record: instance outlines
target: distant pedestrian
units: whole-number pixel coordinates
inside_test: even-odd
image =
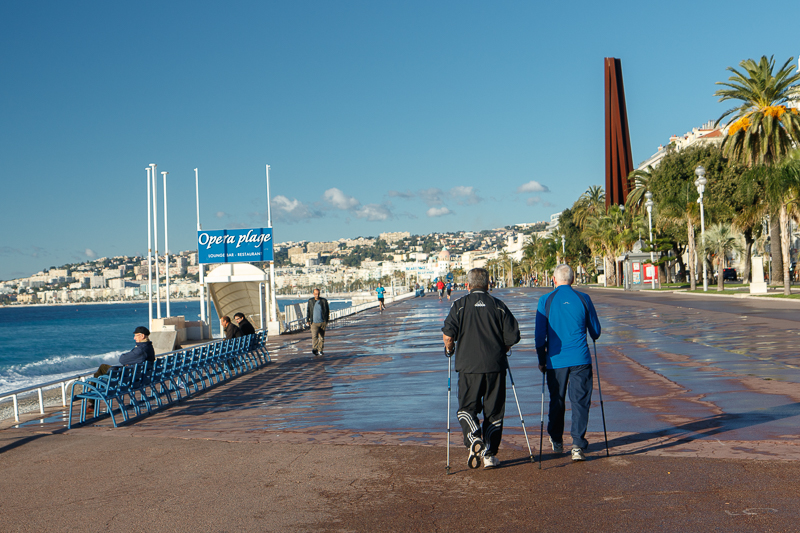
[[[325,332],[329,318],[329,306],[328,301],[324,298],[320,297],[320,290],[316,288],[313,291],[313,297],[308,300],[307,309],[307,322],[311,325],[312,347],[312,355],[324,355],[324,340]]]
[[[226,315],[220,319],[221,324],[224,331],[224,338],[227,340],[240,337],[242,336],[242,332],[236,325],[231,322],[230,317]]]
[[[378,298],[379,306],[379,310],[382,311],[385,309],[385,298],[384,298],[386,290],[380,283],[376,289],[376,293]]]
[[[444,283],[440,278],[437,282],[436,287],[438,291],[439,299],[439,301],[442,301],[444,295],[445,285]]]
[[[487,293],[489,278],[488,270],[477,268],[468,271],[466,288],[470,293],[454,301],[442,328],[445,350],[449,357],[455,352],[455,370],[459,373],[458,384],[458,395],[459,407],[457,416],[462,428],[464,444],[469,450],[468,466],[476,469],[482,455],[484,468],[492,468],[500,465],[496,456],[501,442],[505,407],[506,389],[507,351],[521,340],[518,322],[505,304]],[[484,416],[482,429],[477,415],[482,411]]]
[[[445,287],[448,301],[452,300],[451,299],[451,295],[452,287],[453,287],[452,283],[448,281],[448,282]]]
[[[255,334],[255,329],[254,327],[241,312],[237,312],[234,316],[234,320],[237,324],[238,328],[240,329],[243,336]]]
[[[574,272],[570,266],[562,264],[555,268],[553,278],[556,289],[539,299],[535,327],[535,341],[540,371],[546,374],[550,400],[548,423],[547,428],[553,452],[562,453],[566,394],[569,389],[571,413],[572,461],[584,461],[588,442],[585,438],[593,387],[591,356],[586,337],[587,330],[593,339],[600,338],[601,328],[595,308],[589,295],[573,290]]]

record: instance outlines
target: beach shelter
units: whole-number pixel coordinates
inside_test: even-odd
[[[263,329],[268,321],[269,284],[267,272],[249,263],[226,263],[215,268],[206,275],[204,281],[207,288],[208,297],[213,303],[219,317],[227,315],[232,318],[235,313],[240,312],[244,314],[253,325]]]

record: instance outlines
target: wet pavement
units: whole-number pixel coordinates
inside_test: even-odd
[[[618,290],[588,289],[600,315],[604,333],[597,344],[605,415],[612,458],[606,460],[599,397],[596,387],[589,424],[589,458],[596,484],[611,495],[593,505],[624,515],[629,509],[613,498],[631,503],[632,494],[611,482],[624,474],[611,472],[622,465],[630,477],[622,483],[659,484],[663,481],[637,479],[637,468],[668,477],[676,468],[683,476],[675,489],[692,499],[691,472],[714,476],[723,470],[734,485],[741,466],[760,459],[767,471],[748,467],[749,482],[767,484],[781,468],[800,470],[800,356],[796,348],[800,322],[800,303],[691,295],[626,293]],[[305,446],[360,445],[345,453],[378,462],[364,472],[378,472],[387,461],[427,461],[439,473],[444,467],[447,361],[443,354],[440,329],[450,305],[430,295],[392,305],[385,312],[369,311],[328,330],[324,357],[311,356],[308,332],[284,336],[273,342],[271,352],[276,362],[162,411],[113,430],[109,418],[66,432],[62,409],[50,410],[44,420],[30,419],[17,427],[0,431],[0,459],[22,450],[38,439],[71,437],[83,441],[144,437],[171,443],[174,439],[270,447],[291,454]],[[523,340],[513,351],[510,362],[532,446],[538,449],[542,378],[537,369],[533,338],[535,308],[545,289],[507,289],[492,293],[504,300],[520,322]],[[506,473],[530,464],[512,395],[509,390],[504,441],[499,455]],[[452,406],[453,460],[460,476],[487,475],[461,468],[465,454],[458,444],[455,391]],[[340,510],[337,516],[355,530],[378,527],[360,514],[344,517],[350,510]],[[545,449],[544,475],[572,467],[568,458],[551,456]],[[405,495],[416,493],[414,477],[406,471],[403,491]],[[741,509],[784,506],[742,500]],[[387,515],[392,498],[374,503]],[[420,503],[413,498],[394,495],[411,507]],[[767,487],[775,499],[786,487]],[[762,530],[790,531],[772,523]],[[758,512],[744,513],[750,527]],[[388,523],[400,524],[409,517],[396,517]],[[526,503],[529,512],[536,514],[536,505]],[[561,493],[569,494],[569,486],[560,486]],[[797,497],[796,482],[789,493]],[[691,505],[679,498],[678,507]]]
[[[668,294],[646,295],[609,290],[589,289],[601,317],[604,332],[597,345],[609,444],[619,452],[725,457],[800,459],[800,358],[796,350],[800,305],[793,302],[752,302],[747,300]],[[329,330],[323,358],[312,356],[307,332],[281,337],[271,350],[278,362],[115,431],[123,434],[160,435],[183,433],[226,440],[419,444],[442,445],[446,409],[447,359],[443,356],[440,327],[450,307],[431,295],[393,305],[384,312],[371,311]],[[493,293],[506,302],[521,324],[522,341],[513,351],[510,361],[526,424],[535,434],[540,418],[542,378],[536,367],[533,333],[535,310],[543,289],[507,289]],[[592,453],[602,449],[603,431],[598,392],[595,388],[589,428]],[[515,405],[507,405],[506,444],[519,450],[524,444]],[[50,432],[63,425],[63,416],[56,410],[42,423],[35,418],[22,426]],[[78,431],[102,430],[110,426],[110,420],[101,420]]]

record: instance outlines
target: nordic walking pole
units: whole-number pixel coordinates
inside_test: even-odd
[[[601,412],[604,430],[605,444],[607,455],[608,458],[610,455],[607,436],[606,423],[604,413],[604,408],[599,373],[599,366],[596,347],[596,342],[594,338],[593,340],[594,352],[598,386],[598,389],[600,398]]]
[[[523,418],[514,383],[513,377],[509,365],[508,365],[508,372],[512,387],[512,389],[518,409],[518,410],[523,431],[529,451],[529,455],[532,463],[536,461],[533,454],[525,427]]]
[[[447,453],[446,474],[451,475],[450,466],[450,415],[451,393],[451,370],[452,366],[451,361],[451,354],[448,354],[445,347],[445,353],[448,359],[448,376],[447,399]]]
[[[540,421],[540,438],[539,461],[539,468],[541,471],[542,459],[543,435],[543,409],[544,405],[545,383],[545,374],[546,373],[542,372],[542,389],[541,398]]]

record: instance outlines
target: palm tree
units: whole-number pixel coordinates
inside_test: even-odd
[[[744,72],[728,67],[733,74],[728,81],[715,83],[728,88],[716,90],[715,95],[720,97],[719,101],[739,100],[741,104],[724,112],[717,121],[717,125],[727,116],[734,115],[723,143],[723,154],[730,159],[743,162],[749,166],[760,165],[772,166],[786,156],[800,137],[800,115],[795,108],[787,108],[786,104],[800,97],[800,89],[797,85],[800,80],[800,73],[792,73],[794,58],[789,58],[779,70],[777,74],[773,75],[775,64],[773,57],[762,56],[758,63],[751,59],[743,60],[740,65]]]
[[[760,166],[765,169],[769,200],[773,213],[779,212],[781,252],[779,256],[777,242],[773,243],[773,262],[782,261],[788,256],[788,250],[784,251],[782,246],[789,243],[786,208],[787,200],[780,192],[791,172],[784,169],[774,172],[776,168],[800,142],[800,112],[785,105],[800,99],[800,73],[793,73],[792,57],[774,75],[775,63],[773,57],[763,56],[758,62],[751,59],[740,61],[741,71],[731,67],[727,69],[733,73],[726,82],[716,82],[726,88],[714,92],[722,100],[737,100],[741,102],[739,106],[729,109],[718,119],[717,124],[727,116],[734,115],[723,143],[723,154],[731,160],[752,167]],[[784,264],[784,294],[791,293],[788,266]]]
[[[590,186],[579,198],[572,207],[573,215],[573,219],[575,223],[581,230],[585,229],[588,222],[592,217],[597,216],[605,212],[605,194],[603,188],[599,186]]]
[[[717,291],[724,291],[724,277],[723,273],[725,266],[725,258],[727,253],[734,251],[741,253],[744,249],[741,243],[741,236],[734,231],[729,223],[720,223],[710,226],[705,233],[705,249],[706,253],[712,253],[716,255],[718,260]]]

